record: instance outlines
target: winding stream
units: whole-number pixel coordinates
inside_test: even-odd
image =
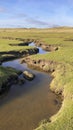
[[[5,96],[0,99],[0,130],[32,130],[37,127],[40,121],[44,119],[47,119],[54,114],[60,109],[60,102],[58,98],[55,94],[50,91],[49,87],[50,81],[51,83],[52,78],[49,74],[42,72],[36,71],[29,68],[28,68],[27,64],[20,64],[20,59],[11,61],[7,62],[4,62],[3,65],[4,66],[6,67],[7,66],[13,67],[20,70],[29,70],[29,71],[34,73],[35,75],[35,79],[32,81],[27,81],[22,85],[21,86],[17,84],[18,85],[12,85],[9,91]],[[45,53],[47,52],[42,52]]]
[[[44,50],[40,47],[37,47],[39,50],[39,54],[45,54],[49,52]],[[31,46],[36,47],[36,46],[34,42],[30,43],[29,46]]]

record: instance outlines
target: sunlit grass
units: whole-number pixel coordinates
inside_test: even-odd
[[[60,48],[56,51],[51,52],[43,55],[39,54],[32,56],[31,55],[31,59],[37,59],[35,60],[42,59],[50,61],[53,61],[57,63],[57,68],[56,66],[55,71],[52,75],[54,76],[54,79],[52,81],[50,86],[51,90],[57,93],[57,92],[62,91],[62,95],[64,99],[62,105],[62,106],[59,112],[55,115],[51,117],[51,123],[48,122],[44,124],[41,124],[37,130],[73,130],[73,41],[69,41],[68,39],[73,39],[73,28],[68,28],[63,27],[63,28],[45,29],[37,30],[39,29],[14,29],[0,30],[0,37],[8,37],[16,38],[29,39],[36,39],[41,41],[42,43],[51,45],[55,45],[59,47]],[[13,40],[3,39],[1,38],[0,41],[0,52],[4,51],[17,50],[21,51],[21,50],[29,48],[30,47],[16,46],[11,46],[8,44],[17,44],[21,42],[22,41],[17,40]],[[4,69],[0,67],[0,76],[3,76],[0,80],[1,83],[1,80],[5,80],[7,76],[5,76],[6,72],[10,73],[9,72],[9,71]],[[12,71],[11,72],[12,74]]]
[[[22,41],[16,40],[2,39],[0,39],[0,52],[4,52],[5,50],[5,52],[10,51],[20,51],[32,48],[28,46],[12,46],[9,44],[14,44],[12,45],[16,44],[23,43]]]

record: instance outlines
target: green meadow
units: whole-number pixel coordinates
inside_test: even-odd
[[[38,60],[39,59],[43,59],[47,61],[53,61],[57,63],[57,66],[52,74],[52,75],[54,78],[51,83],[50,85],[50,89],[56,93],[57,93],[61,92],[62,94],[63,102],[62,100],[62,105],[59,111],[49,119],[52,121],[50,122],[41,123],[39,127],[35,130],[73,130],[73,28],[64,27],[62,28],[43,29],[0,29],[0,52],[3,52],[3,54],[0,53],[0,62],[5,55],[6,58],[7,54],[4,54],[4,52],[13,51],[21,51],[30,49],[33,47],[25,46],[12,46],[9,44],[13,44],[23,43],[23,41],[21,40],[15,40],[15,38],[27,39],[31,39],[38,40],[43,43],[45,44],[58,46],[59,49],[56,51],[51,52],[43,55],[39,54],[30,56],[30,58]],[[13,73],[17,73],[16,70],[10,69],[11,68],[6,68],[6,69],[0,66],[0,84],[6,80],[9,75]],[[13,39],[12,40],[10,39],[9,38],[9,37]]]

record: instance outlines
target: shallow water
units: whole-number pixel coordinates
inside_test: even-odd
[[[39,54],[45,54],[49,52],[44,50],[40,47],[38,47],[34,44],[36,43],[33,42],[28,45],[30,46],[37,47],[39,49]]]
[[[44,119],[47,119],[58,111],[60,107],[60,103],[58,98],[55,94],[50,91],[49,86],[50,83],[52,79],[51,76],[43,72],[36,71],[29,68],[28,68],[26,64],[20,64],[20,60],[15,60],[11,61],[3,63],[3,66],[10,66],[20,70],[28,70],[34,73],[35,75],[35,79],[32,81],[26,81],[22,86],[18,85],[13,85],[10,89],[10,90],[5,96],[0,99],[0,130],[32,130],[37,127],[40,121]],[[56,101],[57,98],[57,103]]]

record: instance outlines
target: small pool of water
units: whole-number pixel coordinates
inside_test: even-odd
[[[27,67],[27,64],[20,64],[20,58],[19,60],[15,60],[3,63],[4,68],[5,67],[8,66],[13,67],[20,70],[25,71],[23,70],[28,70],[35,74],[35,79],[32,81],[27,81],[22,85],[12,85],[9,91],[5,96],[0,99],[0,129],[3,130],[32,130],[37,127],[40,121],[44,119],[47,119],[54,114],[60,109],[60,102],[58,98],[55,94],[50,91],[49,86],[50,83],[52,79],[51,76],[43,72],[36,71],[31,69]]]
[[[44,50],[40,47],[38,47],[36,46],[34,42],[33,42],[28,45],[30,46],[37,47],[39,49],[39,54],[44,54],[48,53],[48,52]]]

